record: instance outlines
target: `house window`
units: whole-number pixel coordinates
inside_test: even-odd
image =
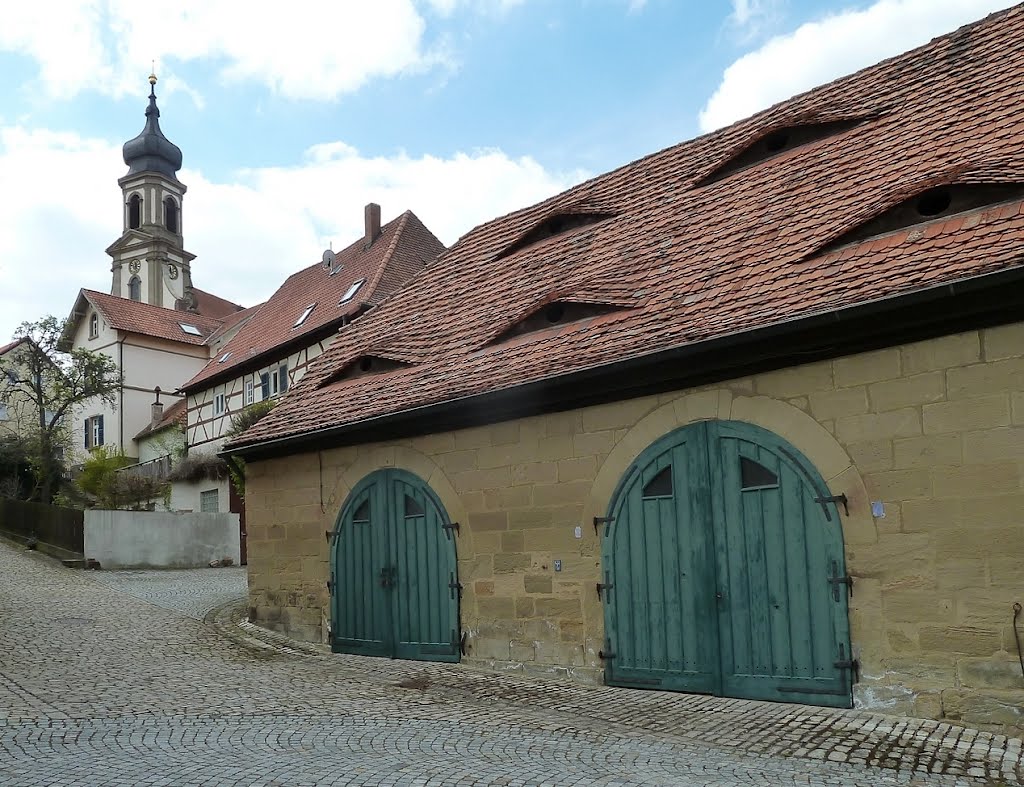
[[[178,233],[178,206],[172,197],[167,197],[164,201],[164,209],[165,225],[168,231],[174,233]]]
[[[261,400],[265,400],[271,395],[270,390],[270,375],[266,372],[260,373],[260,394]]]
[[[97,415],[86,419],[85,424],[84,445],[86,449],[95,448],[104,444],[104,427],[102,415]]]
[[[200,512],[205,513],[219,513],[219,489],[212,489],[200,492]]]
[[[365,282],[365,279],[360,279],[353,283],[352,283],[339,302],[339,306],[346,303],[352,299]]]
[[[137,276],[133,276],[129,281],[128,285],[129,293],[129,298],[134,301],[141,301],[141,279]]]
[[[280,393],[284,393],[288,390],[289,384],[288,368],[286,364],[279,367],[277,374],[279,381],[278,385]]]
[[[251,379],[245,383],[245,404],[249,405],[253,404],[254,400],[254,383]]]
[[[219,416],[224,414],[226,410],[226,403],[225,394],[221,393],[215,395],[214,400],[214,415]]]
[[[98,337],[99,329],[99,325],[98,314],[94,313],[90,316],[89,331],[89,338],[94,339]]]
[[[142,199],[138,194],[134,194],[129,198],[128,209],[128,224],[130,229],[137,229],[141,226],[142,204]]]

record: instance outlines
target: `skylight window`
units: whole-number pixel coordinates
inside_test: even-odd
[[[302,325],[310,315],[316,306],[317,304],[314,302],[305,308],[305,309],[296,321],[293,326],[294,329]]]
[[[220,357],[218,361],[219,363],[223,363],[227,361],[233,352],[229,351],[227,352],[226,352]]]
[[[197,336],[202,336],[201,331],[195,326],[190,324],[184,323],[179,323],[179,327],[187,334]]]
[[[344,304],[351,300],[365,282],[365,279],[360,279],[352,284],[345,293],[339,302],[339,306]]]

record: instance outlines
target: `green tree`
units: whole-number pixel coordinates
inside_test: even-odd
[[[264,400],[248,406],[233,416],[227,428],[223,434],[229,441],[245,432],[270,413],[276,403],[276,400]],[[241,457],[233,456],[228,459],[228,468],[232,483],[240,496],[244,498],[245,490],[245,462]]]
[[[30,498],[47,503],[52,502],[64,473],[64,455],[69,446],[70,421],[77,406],[98,399],[113,407],[121,379],[117,364],[108,356],[83,349],[66,349],[62,341],[66,324],[51,315],[37,321],[21,323],[13,338],[21,342],[0,359],[0,397],[19,419],[32,463],[35,485]]]

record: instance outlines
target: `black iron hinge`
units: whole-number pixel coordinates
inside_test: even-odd
[[[606,526],[605,535],[609,535],[610,529],[610,524],[615,521],[615,517],[594,517],[593,522],[595,533],[595,535],[599,535],[598,528],[603,524]]]
[[[328,542],[330,542],[331,538],[335,535],[335,531],[333,531],[327,530],[329,531],[325,531],[325,537]]]
[[[833,560],[831,565],[832,571],[828,581],[832,588],[833,598],[837,603],[841,598],[839,586],[846,585],[848,596],[852,598],[854,579],[848,574],[840,577],[838,570],[838,562]]]
[[[596,583],[596,589],[597,595],[599,599],[603,599],[602,592],[605,590],[610,590],[614,588],[614,584],[610,583]]]
[[[616,655],[611,649],[610,640],[606,640],[606,649],[599,650],[597,655],[602,661],[614,659]]]
[[[839,644],[839,659],[832,665],[838,669],[850,670],[852,679],[851,684],[859,682],[859,660],[855,658],[845,658],[845,645]]]
[[[445,531],[446,536],[450,541],[451,537],[451,531],[454,530],[457,534],[461,534],[459,522],[450,522],[442,525],[442,527]]]
[[[457,591],[460,601],[462,597],[463,585],[454,578],[454,574],[450,574],[450,581],[448,586],[450,589],[450,598],[455,598],[455,592]]]
[[[334,584],[332,579],[330,579],[326,582],[326,586],[328,590],[329,594],[333,594]]]
[[[823,496],[814,498],[815,502],[819,503],[823,508],[826,514],[827,519],[831,519],[827,505],[831,503],[834,504],[842,503],[845,515],[849,517],[848,497],[844,493],[833,496]]]

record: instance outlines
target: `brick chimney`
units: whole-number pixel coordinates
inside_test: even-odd
[[[379,205],[374,203],[370,203],[365,206],[364,213],[365,232],[364,247],[368,249],[381,233],[381,210]]]
[[[151,427],[155,427],[162,419],[163,415],[163,405],[160,401],[161,388],[157,385],[154,390],[156,397],[156,401],[151,406]]]

